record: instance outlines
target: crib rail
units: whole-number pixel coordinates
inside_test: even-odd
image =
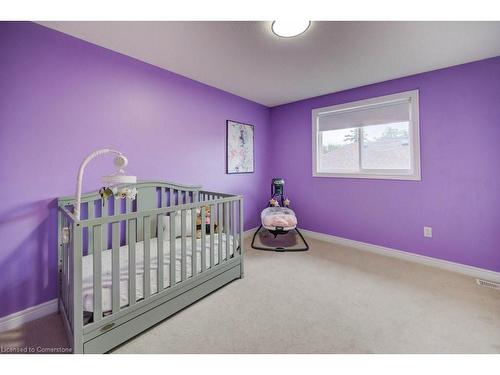
[[[59,200],[59,303],[67,330],[76,346],[81,342],[83,336],[93,337],[175,295],[185,285],[195,284],[208,278],[215,273],[242,262],[243,248],[243,201],[241,196],[199,190],[195,187],[182,190],[177,185],[150,183],[144,183],[140,187],[136,202],[125,201],[113,198],[103,201],[94,194],[87,195],[82,201],[86,206],[82,220],[76,220],[72,213],[72,200],[65,198]],[[87,311],[83,301],[83,296],[91,295],[92,311]],[[87,285],[83,279],[91,267],[91,279]],[[122,300],[125,294],[128,302],[124,304]]]

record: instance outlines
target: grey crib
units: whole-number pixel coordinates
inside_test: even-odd
[[[58,235],[59,307],[68,337],[74,353],[104,353],[235,279],[243,277],[243,200],[241,196],[204,191],[199,186],[187,186],[173,183],[149,181],[135,184],[138,191],[136,201],[118,199],[114,197],[102,199],[98,193],[85,194],[82,198],[82,220],[77,220],[73,214],[74,197],[58,198]],[[201,229],[196,236],[197,221],[201,221]],[[205,225],[205,219],[210,212],[210,223]],[[180,220],[180,233],[175,229],[179,227],[175,220]],[[164,226],[166,221],[169,232]]]

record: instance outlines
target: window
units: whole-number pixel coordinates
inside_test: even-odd
[[[313,176],[324,177],[371,178],[392,179],[420,180],[419,135],[418,104],[418,90],[406,92],[312,110],[313,148]]]

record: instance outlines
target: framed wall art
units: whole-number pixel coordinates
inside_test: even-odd
[[[254,172],[254,125],[245,124],[230,120],[227,120],[226,125],[227,126],[226,139],[227,150],[226,155],[226,172],[229,174],[250,173]]]

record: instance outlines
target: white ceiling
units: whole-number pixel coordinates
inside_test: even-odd
[[[500,22],[313,22],[308,31],[299,37],[286,39],[274,36],[270,31],[270,22],[170,22],[113,22],[39,22],[41,24],[85,40],[268,106],[274,106],[324,94],[472,61],[500,55]]]

